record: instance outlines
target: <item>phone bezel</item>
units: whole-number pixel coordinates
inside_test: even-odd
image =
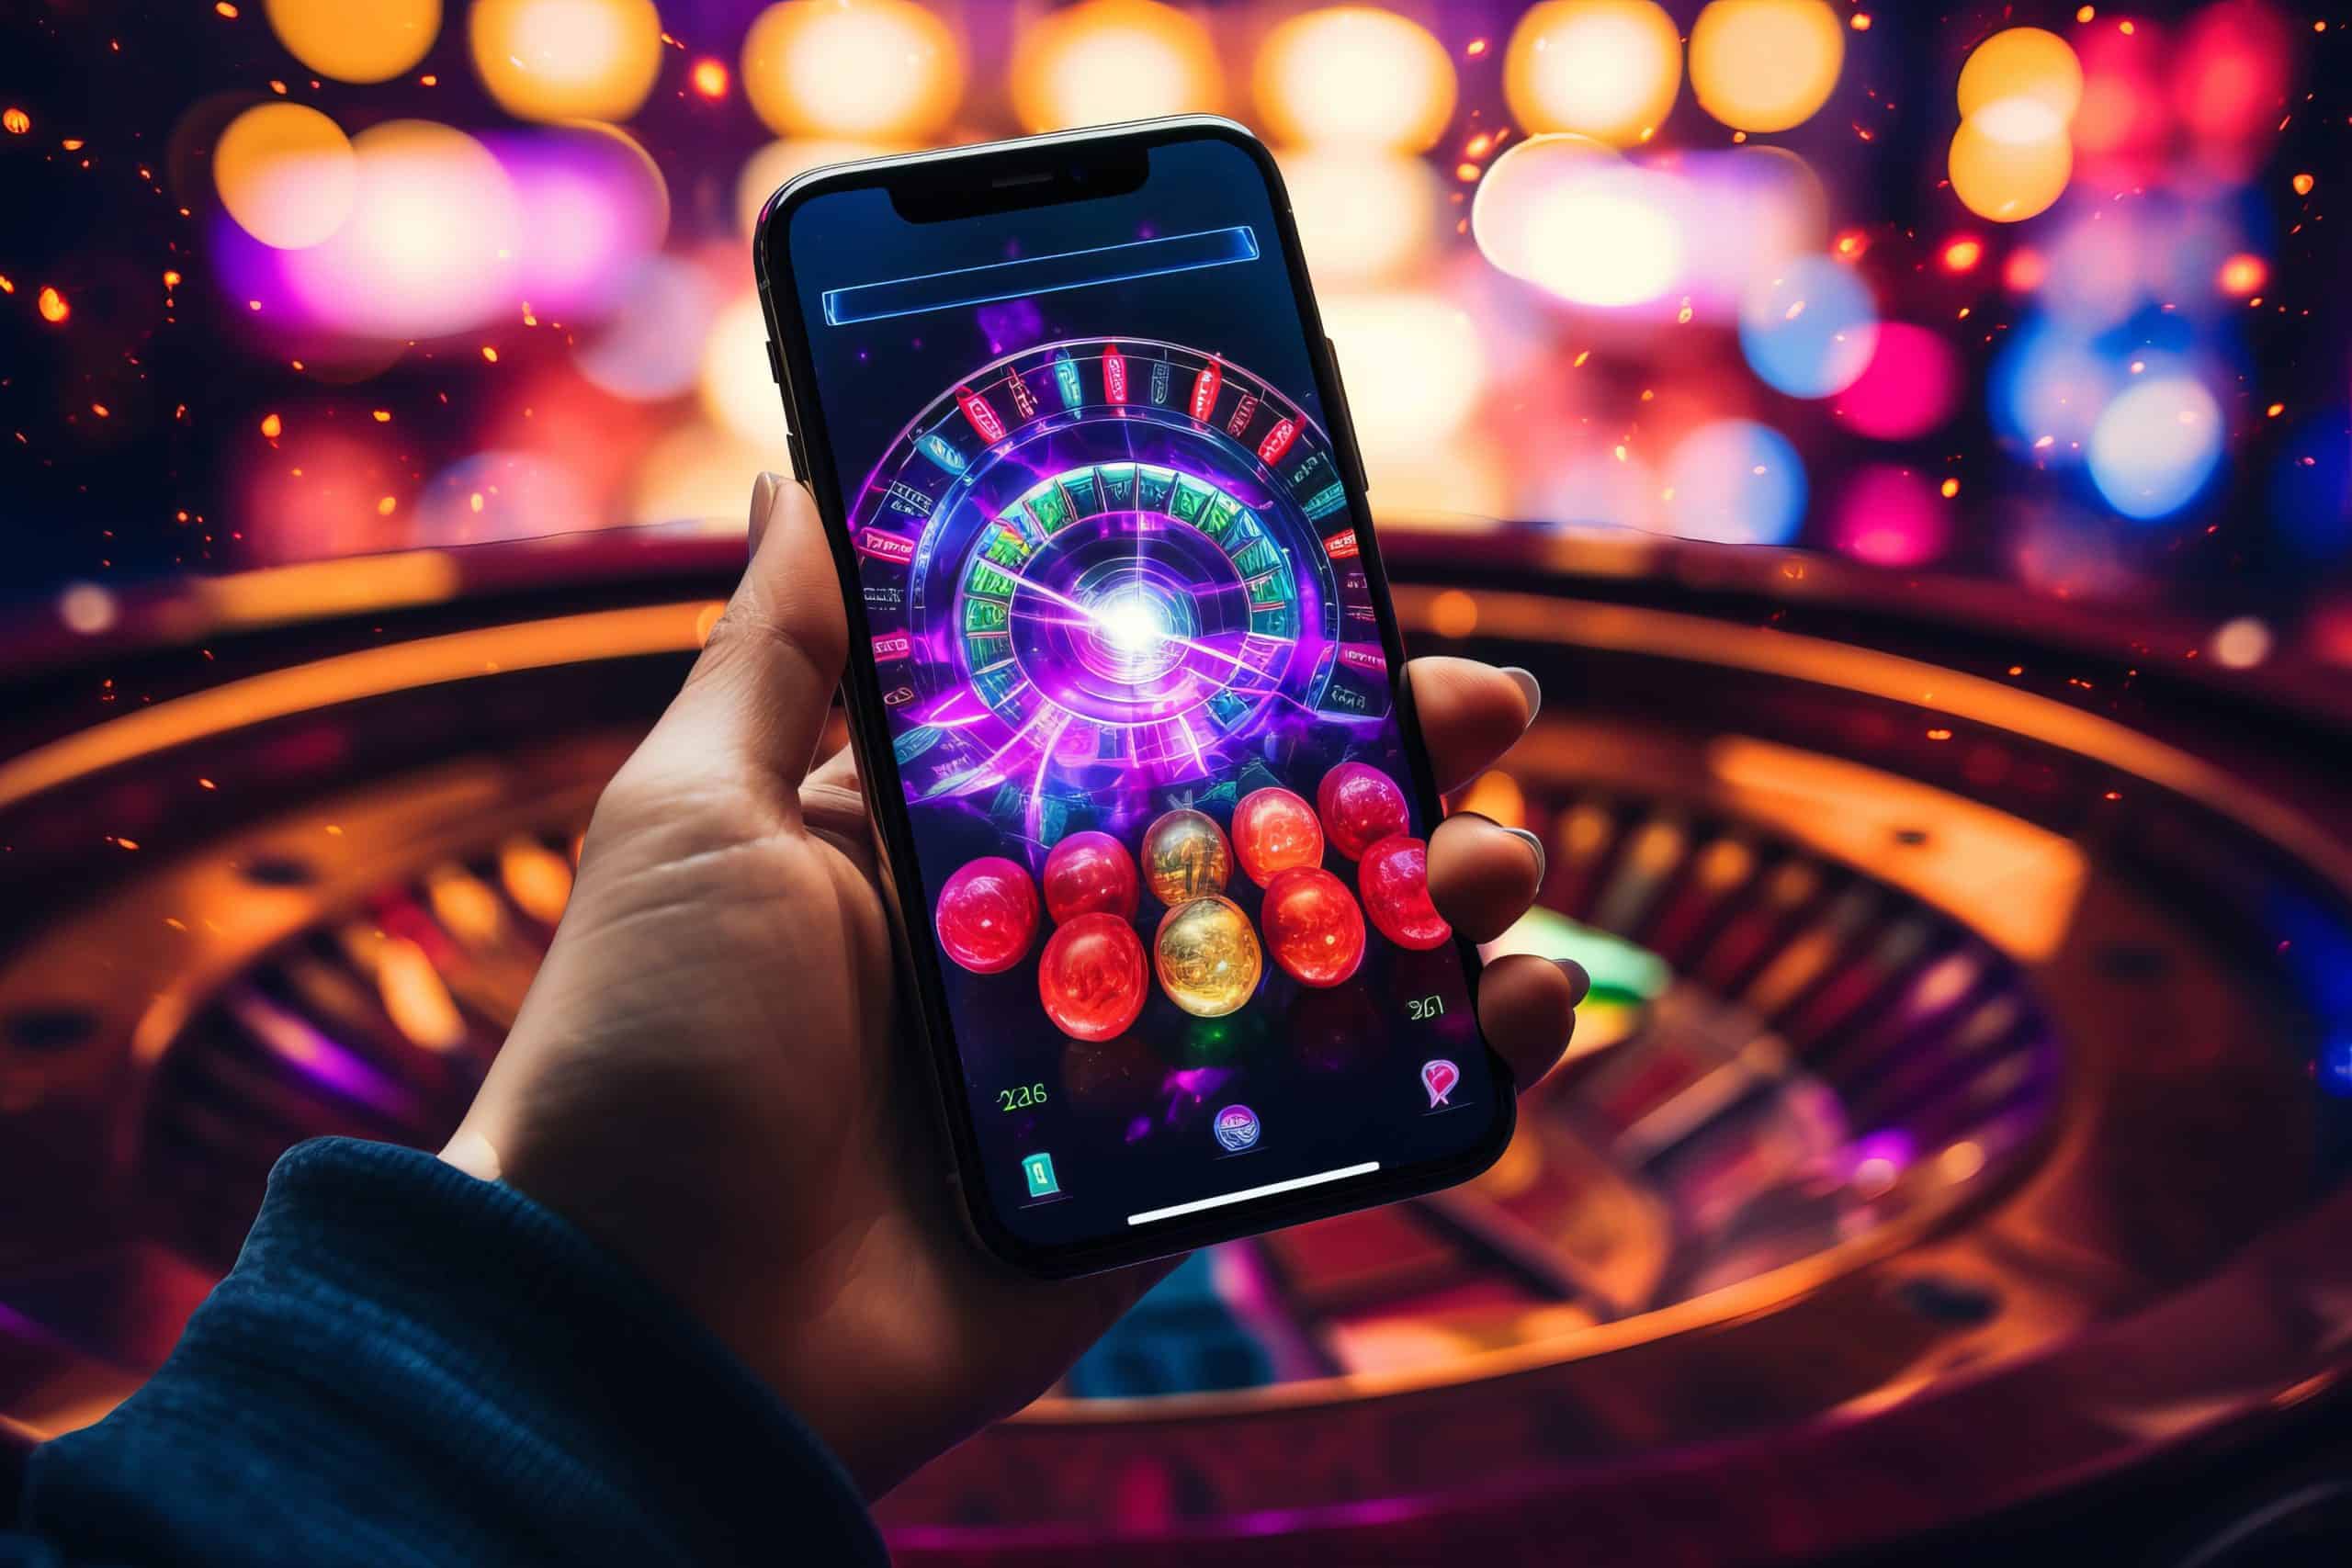
[[[763,206],[753,237],[755,275],[790,431],[790,458],[819,502],[850,620],[852,655],[844,678],[845,706],[868,807],[880,829],[899,932],[911,961],[938,1108],[954,1148],[964,1213],[987,1249],[1020,1269],[1051,1277],[1078,1276],[1425,1193],[1474,1178],[1498,1158],[1515,1129],[1515,1084],[1475,1017],[1482,964],[1476,945],[1457,933],[1454,941],[1473,1002],[1473,1024],[1498,1091],[1485,1134],[1461,1155],[1380,1169],[1365,1176],[1162,1222],[1090,1242],[1038,1245],[1006,1227],[990,1202],[935,940],[926,921],[907,915],[929,908],[891,749],[876,667],[865,650],[870,636],[846,515],[834,499],[844,491],[833,468],[810,346],[790,262],[789,224],[797,208],[816,196],[947,175],[979,184],[1005,169],[1022,170],[1109,158],[1184,141],[1216,140],[1245,151],[1264,181],[1318,394],[1326,412],[1389,671],[1389,682],[1422,821],[1437,824],[1443,813],[1407,679],[1404,649],[1373,523],[1361,457],[1336,364],[1307,275],[1285,188],[1271,153],[1245,127],[1217,116],[1182,116],[825,166],[787,181]]]

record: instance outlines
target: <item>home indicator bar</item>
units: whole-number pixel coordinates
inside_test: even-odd
[[[1381,1168],[1375,1160],[1129,1215],[1126,1224],[1133,1226],[1372,1173]]]
[[[820,296],[826,321],[834,326],[986,304],[1057,291],[1105,285],[1258,260],[1261,253],[1253,230],[1247,226],[1237,226],[1005,262],[828,290]]]

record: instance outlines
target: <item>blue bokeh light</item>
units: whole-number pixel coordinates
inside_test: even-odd
[[[1740,309],[1739,339],[1749,365],[1760,379],[1785,394],[1808,399],[1829,397],[1851,385],[1868,366],[1876,345],[1879,317],[1871,290],[1852,269],[1819,255],[1794,259],[1747,293]]]
[[[1782,545],[1794,536],[1804,518],[1808,491],[1805,470],[1794,447],[1777,431],[1752,420],[1726,419],[1698,426],[1676,446],[1668,463],[1665,501],[1668,530],[1682,537],[1724,543]]]
[[[2164,517],[2189,503],[2204,487],[2220,463],[2224,432],[2220,406],[2199,380],[2183,373],[2137,378],[2098,414],[2087,449],[2092,479],[2110,506],[2126,516],[2147,521]]]

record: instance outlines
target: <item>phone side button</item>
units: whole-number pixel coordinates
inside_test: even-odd
[[[788,432],[786,438],[787,451],[795,479],[804,485],[808,483],[809,478],[803,447],[797,432]]]
[[[1334,342],[1327,334],[1326,351],[1338,397],[1338,405],[1334,410],[1335,434],[1344,442],[1343,450],[1352,466],[1352,476],[1361,492],[1368,496],[1370,486],[1348,400],[1343,375]]]
[[[765,342],[766,355],[774,381],[781,387],[784,379],[782,373],[780,354],[773,339],[769,338]]]

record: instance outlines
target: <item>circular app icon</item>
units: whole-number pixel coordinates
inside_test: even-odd
[[[1220,1145],[1228,1152],[1241,1152],[1255,1145],[1261,1136],[1261,1124],[1256,1113],[1246,1105],[1235,1104],[1222,1108],[1213,1120],[1213,1133]]]

